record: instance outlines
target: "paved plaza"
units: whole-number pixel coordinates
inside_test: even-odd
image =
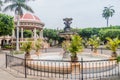
[[[0,51],[0,80],[38,80],[36,79],[28,78],[24,78],[24,76],[19,75],[20,74],[16,75],[18,74],[15,74],[9,70],[8,71],[5,67],[5,52]],[[37,79],[40,80],[42,79]]]
[[[7,69],[5,68],[5,55],[6,53],[10,53],[8,51],[0,51],[0,80],[55,80],[55,79],[49,78],[49,79],[48,78],[47,79],[44,78],[44,79],[39,77],[39,78],[36,78],[31,76],[32,77],[24,78],[24,75],[21,75],[19,72],[18,73],[15,72],[14,74],[14,71],[8,68]],[[61,49],[55,49],[55,50],[54,49],[48,49],[47,51],[49,52],[52,52],[56,50],[56,51],[61,51]],[[109,79],[109,80],[120,80],[120,79],[115,79],[115,78]],[[104,80],[108,80],[108,79],[104,79]],[[46,52],[43,50],[43,52]],[[95,80],[97,80],[96,78]],[[102,79],[103,80],[103,79]]]
[[[46,80],[46,79],[42,79],[42,78],[35,78],[34,77],[32,78],[30,77],[30,78],[24,78],[24,75],[16,74],[12,71],[11,70],[5,68],[5,54],[10,52],[9,51],[2,51],[0,50],[0,80]],[[49,78],[49,80],[54,80]],[[50,49],[52,51],[53,49]],[[42,51],[45,52],[45,50]],[[56,49],[57,50],[57,49]],[[47,79],[48,80],[48,79]]]

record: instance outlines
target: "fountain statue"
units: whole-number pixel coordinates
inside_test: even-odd
[[[70,24],[73,22],[70,22],[74,19],[70,18],[64,18],[63,20],[65,25],[64,30],[63,32],[59,32],[59,36],[65,38],[66,40],[70,40],[71,36],[77,33],[72,31],[71,30]]]
[[[73,19],[71,18],[64,18],[63,20],[65,25],[64,30],[63,32],[59,32],[59,36],[65,38],[66,42],[65,43],[69,42],[72,36],[73,35],[78,33],[71,31],[71,27],[70,26],[72,22]],[[64,50],[63,57],[64,58],[70,57],[69,54],[69,52]]]
[[[67,32],[69,32],[71,29],[70,25],[72,22],[71,23],[72,19],[73,18],[65,18],[62,20],[66,22],[64,22],[65,26],[64,31]]]

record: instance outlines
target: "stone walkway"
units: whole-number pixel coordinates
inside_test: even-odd
[[[5,68],[5,52],[1,52],[0,50],[0,80],[54,80],[56,79],[48,78],[50,79],[46,78],[48,79],[44,79],[38,78],[40,79],[36,78],[31,78],[33,77],[28,78],[24,78],[24,75],[16,74],[12,73],[14,72]],[[101,79],[104,80],[120,80],[120,79],[116,78],[118,79],[114,78],[110,78],[112,79]],[[97,80],[99,79],[95,79],[93,80]],[[57,78],[56,80],[59,80]]]
[[[29,78],[25,78],[21,76],[21,78],[19,75],[15,75],[12,73],[10,72],[12,71],[7,70],[5,67],[5,53],[4,53],[0,51],[0,80],[42,80],[40,79],[35,79]]]

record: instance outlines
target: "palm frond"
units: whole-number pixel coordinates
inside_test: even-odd
[[[25,4],[21,4],[21,7],[28,11],[32,12],[33,14],[34,12],[31,7]]]
[[[29,6],[24,3],[28,0],[5,0],[5,2],[11,2],[11,4],[5,7],[3,11],[11,10],[11,11],[15,10],[15,14],[22,15],[23,13],[23,9],[29,11],[33,13],[35,11],[31,10],[33,9],[29,7],[31,6]]]
[[[4,8],[3,12],[10,10],[13,11],[17,5],[18,4],[12,4],[8,5],[8,6]]]

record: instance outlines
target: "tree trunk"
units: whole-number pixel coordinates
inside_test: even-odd
[[[71,56],[71,61],[74,62],[78,60],[77,54],[75,53],[74,52],[75,56]]]
[[[113,57],[117,57],[117,53],[115,52],[113,52],[111,56]]]
[[[26,51],[25,56],[26,59],[30,58],[30,54],[31,53],[27,52]]]
[[[109,24],[109,18],[107,18],[107,28]]]
[[[93,52],[95,54],[97,54],[97,49],[94,49]]]
[[[17,24],[16,28],[17,30],[16,43],[16,50],[19,51],[19,20],[20,16],[18,14],[17,19]]]

